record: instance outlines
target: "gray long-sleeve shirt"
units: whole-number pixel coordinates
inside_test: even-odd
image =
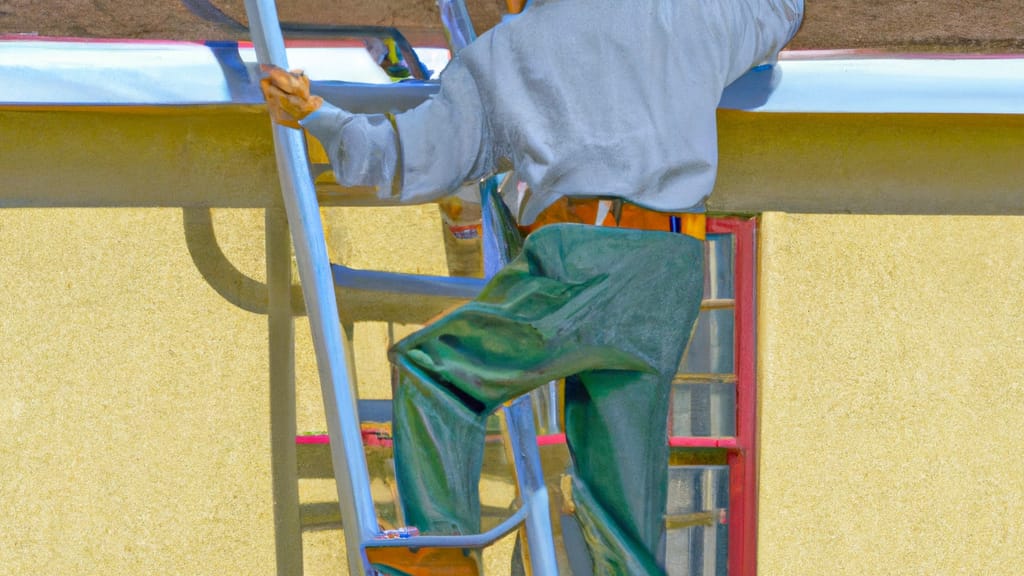
[[[535,3],[526,13],[489,31],[457,55],[442,74],[440,92],[413,110],[394,116],[394,124],[382,115],[354,115],[328,104],[301,122],[325,146],[340,184],[377,186],[381,197],[399,195],[402,202],[427,202],[455,192],[461,184],[512,166],[532,190],[518,218],[525,225],[561,196],[616,196],[656,210],[676,212],[699,211],[713,187],[717,168],[716,109],[724,87],[753,67],[773,60],[798,29],[803,14],[803,0],[548,0]]]

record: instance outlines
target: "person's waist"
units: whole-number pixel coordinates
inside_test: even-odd
[[[602,226],[682,233],[704,241],[706,233],[706,217],[704,213],[657,211],[617,199],[563,197],[545,209],[525,231],[529,232],[548,224],[561,223],[577,223]]]

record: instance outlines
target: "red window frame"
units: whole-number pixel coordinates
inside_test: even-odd
[[[756,571],[757,489],[756,348],[755,320],[756,219],[726,218],[709,218],[707,222],[707,234],[733,234],[735,282],[734,333],[734,352],[736,376],[736,432],[734,437],[693,437],[671,436],[668,443],[674,448],[711,448],[724,449],[729,470],[729,512],[728,575],[733,576],[754,576]]]

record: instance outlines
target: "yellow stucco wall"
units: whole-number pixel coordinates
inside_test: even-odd
[[[1019,152],[1024,146],[1024,115],[1001,114],[811,113],[766,113],[720,110],[718,116],[720,164],[715,191],[708,203],[712,211],[755,213],[772,211],[806,213],[1024,215],[1024,163],[1019,162]]]
[[[172,206],[180,201],[191,208],[0,208],[0,488],[0,574],[277,574],[273,498],[267,317],[264,311],[266,270],[263,209],[243,206],[278,205],[269,124],[260,110],[199,108],[190,110],[50,111],[0,110],[0,205],[113,204]],[[325,208],[332,259],[356,266],[438,274],[447,270],[439,212],[435,205],[397,208]],[[379,298],[364,294],[345,299],[344,312],[357,345],[356,370],[366,384],[363,394],[379,397],[387,392],[386,345],[452,303]],[[301,316],[295,322],[298,431],[325,430],[308,323]],[[339,530],[305,533],[306,574],[344,574],[344,551]],[[332,481],[299,480],[302,503],[337,501]],[[205,205],[237,207],[212,209],[212,237],[204,229]],[[222,276],[215,289],[203,273]],[[414,324],[394,323],[401,316]]]
[[[0,211],[0,384],[0,538],[0,572],[8,574],[274,574],[274,542],[270,475],[266,318],[232,306],[211,290],[192,264],[184,242],[181,210],[27,210]],[[259,277],[262,271],[262,212],[238,211],[220,220],[236,232],[222,244],[239,267]]]
[[[770,213],[763,216],[760,234],[759,343],[760,490],[759,499],[759,573],[765,576],[893,574],[1019,574],[1024,563],[1024,464],[1019,455],[1024,446],[1024,274],[1024,217],[962,217],[834,216]]]
[[[181,209],[21,209],[0,211],[0,339],[0,430],[0,543],[0,572],[23,574],[276,574],[272,498],[266,315],[241,309],[219,295],[195,267],[186,244]],[[263,210],[215,209],[213,218],[218,244],[234,267],[256,281],[265,281]],[[356,232],[365,227],[364,239],[380,248],[403,234],[417,247],[441,243],[436,206],[406,210],[403,229],[385,226],[365,210],[331,213],[332,224]],[[387,394],[386,345],[415,326],[379,321],[351,323],[358,352],[355,363],[367,397]],[[296,318],[297,424],[299,432],[326,429],[307,321]],[[305,533],[306,574],[344,573],[344,552],[339,530]],[[333,480],[302,479],[299,492],[304,503],[337,502]],[[444,249],[424,250],[410,271],[444,273]],[[358,302],[362,314],[373,316],[374,300]],[[353,250],[351,263],[365,265]],[[428,306],[417,317],[436,313]]]
[[[760,568],[764,575],[844,573],[922,574],[949,573],[1015,574],[1022,561],[1024,470],[1015,457],[1024,373],[1021,282],[1024,271],[1024,218],[800,216],[765,214],[761,235],[760,318],[761,423]],[[266,314],[241,308],[209,285],[192,257],[217,256],[211,238],[195,243],[197,224],[180,208],[0,209],[0,485],[0,574],[275,574]],[[265,280],[263,205],[278,205],[269,129],[261,109],[170,111],[0,111],[0,202],[17,205],[86,204],[153,206],[232,206],[212,210],[216,243],[234,268],[254,282],[220,285],[234,299]],[[438,274],[447,269],[436,206],[399,208],[325,208],[331,255],[349,265]],[[367,397],[387,396],[386,346],[450,304],[350,294],[342,301],[343,322],[356,338],[356,371]],[[744,173],[735,156],[749,144],[739,133],[790,135],[763,149],[760,164],[778,166],[787,154],[815,161],[800,144],[811,127],[780,116],[724,115],[720,208],[754,209],[771,172]],[[295,319],[298,431],[325,429],[308,325]],[[337,529],[304,533],[306,574],[344,573],[343,547]],[[974,167],[1007,164],[1002,136],[1015,126],[977,118],[969,126],[988,135],[976,154],[957,156]],[[879,160],[842,172],[845,194],[864,210],[884,210],[893,205],[877,186],[858,193]],[[909,125],[927,137],[932,119],[895,118],[866,143],[899,137]],[[330,503],[334,484],[322,479],[300,479],[302,504]],[[809,183],[836,171],[834,162],[776,173],[778,181]],[[887,184],[928,171],[927,153],[882,173]],[[983,191],[984,206],[1020,206],[1012,188],[992,185]],[[827,118],[835,146],[853,129],[844,118]],[[781,208],[799,204],[783,186],[771,189]],[[957,205],[962,182],[942,190],[943,206]],[[808,210],[825,208],[817,191],[804,190],[800,198],[819,198]]]

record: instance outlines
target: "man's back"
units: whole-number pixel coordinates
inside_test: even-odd
[[[664,212],[702,211],[703,201],[713,188],[717,163],[715,111],[724,87],[754,66],[771,61],[799,27],[804,0],[551,0],[536,3],[521,16],[488,32],[459,54],[442,76],[443,101],[461,114],[459,120],[481,129],[463,132],[460,150],[471,157],[472,171],[484,172],[511,163],[533,192],[519,220],[527,224],[559,196],[615,196]],[[430,141],[415,133],[423,121],[414,114],[409,118],[398,117],[399,134],[405,142]],[[417,149],[408,148],[405,160],[414,162]]]
[[[772,60],[797,29],[803,3],[792,0],[685,0],[633,0],[627,1],[555,0],[537,4],[520,18],[494,30],[461,55],[476,82],[492,129],[496,157],[509,159],[521,177],[538,195],[522,216],[527,222],[558,196],[617,196],[663,211],[699,211],[705,196],[712,191],[717,164],[715,113],[723,88],[755,65]]]

